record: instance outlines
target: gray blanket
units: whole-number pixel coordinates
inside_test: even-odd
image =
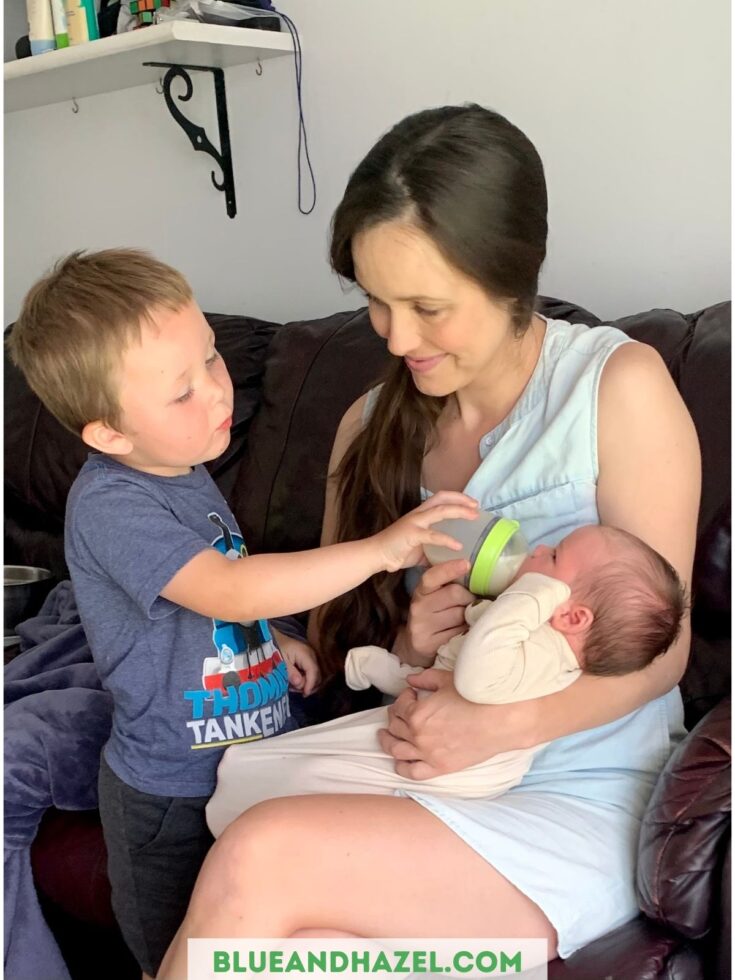
[[[17,627],[22,652],[5,667],[5,737],[4,808],[5,815],[4,904],[4,975],[13,980],[69,980],[69,973],[53,936],[44,919],[33,882],[29,852],[44,813],[51,807],[66,810],[91,810],[97,808],[97,781],[101,751],[110,734],[112,711],[111,696],[102,688],[80,620],[70,582],[61,582],[48,596],[39,615]],[[303,628],[291,618],[274,622],[282,632],[303,638]]]
[[[102,689],[79,618],[70,583],[59,584],[49,595],[39,615],[18,627],[22,652],[5,667],[5,723],[4,822],[5,846],[4,873],[4,974],[14,980],[68,980],[69,973],[41,911],[32,878],[30,848],[43,815],[50,806],[68,810],[89,810],[97,807],[97,777],[101,749],[110,734],[112,708],[111,697]]]

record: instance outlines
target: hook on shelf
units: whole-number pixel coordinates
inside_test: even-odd
[[[257,76],[261,76],[263,73],[263,69],[261,61],[259,57],[257,59],[256,69],[255,67],[255,72]]]
[[[76,115],[79,111],[79,107],[75,97],[72,97],[72,112]]]
[[[155,87],[155,91],[160,95],[164,94],[163,83],[163,78],[159,77],[158,83]]]

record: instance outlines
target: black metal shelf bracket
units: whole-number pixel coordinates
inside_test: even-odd
[[[144,66],[163,68],[168,69],[162,80],[163,93],[170,114],[186,134],[195,151],[202,151],[211,156],[220,168],[222,173],[222,181],[218,180],[214,171],[210,174],[215,188],[225,194],[226,208],[229,217],[234,218],[237,212],[225,88],[224,72],[222,68],[214,67],[152,62],[144,62]],[[185,92],[177,96],[178,101],[187,102],[193,94],[193,84],[188,71],[204,71],[213,74],[219,134],[220,150],[216,149],[208,138],[203,127],[196,125],[183,114],[174,100],[171,91],[172,82],[177,78],[181,78],[186,86]]]

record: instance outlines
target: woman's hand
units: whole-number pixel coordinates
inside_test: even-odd
[[[381,748],[396,760],[396,772],[402,777],[421,780],[460,770],[485,761],[496,754],[537,744],[535,729],[538,702],[534,700],[502,705],[481,705],[464,700],[454,689],[451,672],[432,669],[409,677],[411,688],[404,691],[388,709],[390,727],[381,731],[379,737]],[[417,697],[416,690],[432,692],[430,696]]]
[[[475,597],[463,586],[455,581],[465,576],[469,569],[469,563],[463,559],[453,559],[429,568],[424,573],[413,594],[404,633],[405,648],[399,643],[394,651],[403,661],[416,666],[430,666],[440,646],[455,636],[466,631],[465,608]]]

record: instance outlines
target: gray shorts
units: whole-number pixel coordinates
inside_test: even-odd
[[[141,792],[127,785],[108,767],[103,754],[99,773],[99,806],[108,856],[108,873],[112,888],[112,906],[125,941],[143,971],[154,978],[164,955],[184,917],[200,867],[213,841],[206,824],[204,810],[208,797],[161,797]]]

